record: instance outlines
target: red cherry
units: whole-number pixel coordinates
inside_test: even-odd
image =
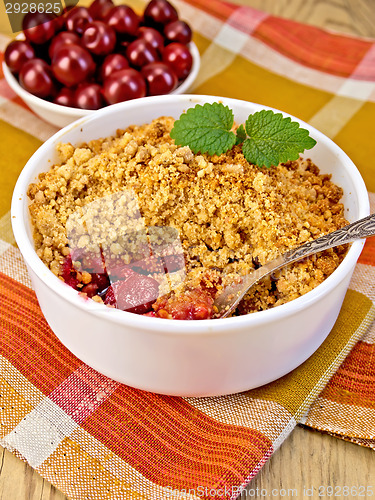
[[[185,45],[178,43],[174,42],[166,46],[163,52],[162,57],[163,61],[171,65],[177,76],[179,80],[185,79],[189,73],[192,67],[193,61],[192,55],[189,50]]]
[[[93,19],[99,20],[103,20],[108,13],[113,7],[114,5],[112,1],[113,0],[94,0],[90,5],[88,8],[89,12]]]
[[[186,45],[191,41],[192,37],[192,31],[189,25],[185,22],[180,20],[176,20],[166,25],[164,29],[164,35],[166,39],[170,42],[178,42]]]
[[[110,285],[110,283],[107,275],[105,274],[92,273],[91,275],[92,279],[90,283],[86,285],[80,290],[84,293],[89,297],[93,297],[95,295],[104,293]]]
[[[103,88],[103,93],[106,100],[109,104],[114,104],[120,102],[146,96],[146,84],[144,79],[140,73],[134,69],[130,68],[128,69],[121,70],[112,74],[104,81]]]
[[[133,36],[136,34],[139,24],[140,20],[139,16],[134,12],[132,8],[126,5],[119,5],[112,8],[107,14],[105,18],[105,22],[110,26],[118,33],[122,35],[126,35]]]
[[[93,110],[99,109],[104,106],[104,101],[102,95],[102,90],[100,85],[95,83],[86,83],[79,85],[75,92],[75,98],[76,106],[82,109],[86,109]]]
[[[135,274],[126,279],[114,282],[109,288],[106,294],[105,300],[105,304],[114,305],[119,309],[138,314],[144,314],[151,310],[153,304],[158,297],[159,285],[157,281],[152,278],[143,275]]]
[[[76,107],[75,94],[74,90],[71,90],[73,89],[66,87],[62,87],[56,96],[53,102],[60,105],[71,107]]]
[[[126,50],[126,55],[129,62],[132,65],[139,68],[143,66],[152,62],[158,61],[160,59],[156,51],[153,46],[143,39],[137,39],[130,43]]]
[[[65,21],[66,28],[68,31],[72,31],[77,33],[81,35],[83,32],[87,24],[93,21],[93,19],[89,12],[87,8],[83,7],[74,7],[67,15]]]
[[[175,8],[166,0],[151,0],[145,9],[144,14],[144,21],[146,25],[162,27],[169,23],[178,19],[178,14]]]
[[[106,56],[98,72],[99,80],[103,81],[110,75],[115,72],[120,70],[129,68],[129,64],[127,60],[124,55],[118,54],[110,54]]]
[[[26,62],[34,58],[35,58],[35,52],[32,46],[26,41],[14,40],[9,43],[5,51],[4,58],[7,65],[12,72],[18,74],[21,69]]]
[[[72,263],[72,259],[70,255],[68,255],[65,259],[62,265],[62,276],[65,283],[75,289],[77,289],[77,286],[79,282],[77,277],[77,273]]]
[[[65,25],[65,17],[63,13],[62,13],[59,15],[54,16],[53,21],[53,22],[55,26],[55,33],[58,33],[59,31],[64,29]]]
[[[64,31],[57,34],[51,41],[48,51],[49,57],[52,59],[55,53],[64,45],[73,44],[80,45],[80,38],[77,34],[73,32]]]
[[[32,59],[25,63],[20,72],[19,77],[20,85],[26,90],[36,96],[43,98],[51,97],[56,91],[52,73],[50,66],[42,59]]]
[[[161,53],[164,47],[164,38],[160,32],[155,29],[151,27],[141,26],[137,31],[136,35],[138,39],[143,39],[151,45],[160,53]]]
[[[37,12],[33,13],[28,12],[24,17],[22,23],[22,28],[25,36],[27,40],[36,44],[42,44],[46,42],[51,39],[54,35],[56,31],[57,26],[53,16],[49,14],[41,12],[42,13]]]
[[[148,95],[157,95],[166,94],[170,92],[176,88],[178,81],[178,79],[176,75],[169,65],[161,62],[155,62],[147,65],[142,68],[141,72],[146,81],[147,86],[148,90]]]
[[[93,72],[95,68],[94,62],[90,54],[87,50],[80,46],[72,44],[61,46],[61,48],[54,54],[52,61],[52,69],[56,79],[64,85],[70,87],[78,84],[86,80]]]
[[[112,28],[101,21],[94,21],[87,24],[83,33],[82,38],[82,45],[88,50],[92,53],[96,55],[106,55],[112,52],[115,46],[116,42],[116,36],[115,32]]]
[[[98,288],[98,291],[101,292],[108,288],[110,285],[109,276],[105,273],[91,273],[92,278],[91,282],[96,284]]]

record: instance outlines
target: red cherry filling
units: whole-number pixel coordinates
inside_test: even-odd
[[[104,301],[106,305],[114,306],[122,310],[139,314],[144,314],[152,310],[152,305],[158,297],[159,285],[157,281],[152,278],[135,273],[125,280],[119,280],[113,283],[109,288],[106,294]]]
[[[200,288],[197,288],[185,291],[182,295],[178,295],[164,296],[157,300],[153,307],[157,317],[164,318],[169,318],[181,320],[198,320],[209,319],[213,317],[213,305],[214,301],[211,294],[207,291]]]
[[[90,297],[99,296],[103,298],[105,304],[125,311],[152,317],[167,318],[186,320],[208,319],[213,317],[213,305],[216,288],[213,284],[208,289],[203,281],[199,287],[185,291],[182,295],[171,294],[159,298],[159,283],[147,274],[153,273],[174,272],[185,267],[184,254],[176,254],[162,257],[154,256],[126,265],[114,265],[104,266],[101,255],[87,254],[77,249],[73,254],[74,262],[80,262],[79,271],[73,266],[71,255],[66,257],[62,267],[62,277],[66,284]],[[80,273],[84,271],[92,276],[90,282],[84,285],[80,281]]]
[[[86,294],[87,296],[91,298],[96,295],[103,293],[110,286],[110,282],[107,274],[97,273],[93,273],[91,276],[91,282],[84,286],[81,290],[81,292]]]
[[[77,289],[78,284],[79,282],[77,277],[77,273],[74,267],[73,266],[71,257],[70,255],[65,258],[65,259],[62,265],[62,277],[65,283],[75,289]]]

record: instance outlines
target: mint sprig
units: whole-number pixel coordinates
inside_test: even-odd
[[[229,108],[220,103],[207,103],[202,106],[197,104],[194,108],[189,108],[186,113],[182,114],[179,119],[175,123],[170,135],[178,145],[187,146],[195,153],[207,153],[211,155],[215,154],[219,155],[227,151],[232,148],[236,141],[236,135],[230,131],[234,122],[234,117],[233,113]]]
[[[222,154],[230,149],[236,144],[242,144],[242,151],[247,161],[260,167],[269,167],[281,163],[298,159],[300,153],[307,149],[311,149],[317,142],[309,136],[308,130],[299,127],[299,123],[292,121],[290,117],[285,117],[280,113],[275,113],[271,110],[262,110],[249,116],[244,126],[240,125],[237,129],[236,134],[232,131],[234,120],[233,112],[221,103],[207,103],[202,106],[198,105],[189,109],[176,120],[170,135],[178,146],[189,146],[194,153]]]

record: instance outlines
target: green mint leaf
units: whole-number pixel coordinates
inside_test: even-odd
[[[262,110],[249,116],[246,122],[245,127],[248,136],[243,145],[243,154],[248,161],[259,166],[264,166],[268,167],[292,160],[297,160],[300,154],[306,149],[311,149],[317,142],[309,136],[309,132],[305,129],[301,128],[297,122],[292,122],[290,117],[285,117],[280,113],[275,113],[271,110]]]
[[[197,104],[194,108],[189,108],[186,113],[182,114],[179,119],[175,121],[174,126],[170,134],[175,143],[180,146],[189,146],[194,153],[207,153],[211,155],[215,154],[219,155],[231,149],[236,142],[236,135],[231,130],[234,120],[234,116],[230,108],[220,103],[207,103],[202,106]]]
[[[236,145],[238,145],[244,142],[247,136],[243,125],[242,124],[237,128],[236,135]]]

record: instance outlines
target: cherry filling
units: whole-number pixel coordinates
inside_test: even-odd
[[[100,295],[102,293],[107,290],[110,285],[110,281],[108,275],[104,273],[91,273],[91,281],[82,288],[81,291],[91,298],[96,295]]]
[[[182,295],[163,296],[157,300],[153,307],[156,317],[183,320],[198,320],[209,319],[213,317],[214,310],[213,308],[214,300],[210,292],[200,287],[185,291]]]
[[[164,256],[151,256],[127,265],[117,265],[113,263],[107,268],[103,255],[88,254],[77,250],[72,253],[74,262],[79,261],[80,265],[76,268],[70,255],[65,258],[62,267],[62,277],[66,284],[83,293],[90,298],[97,296],[101,297],[105,304],[126,311],[152,317],[189,320],[208,319],[213,317],[213,298],[216,292],[216,288],[206,288],[204,284],[196,288],[187,290],[183,295],[177,295],[173,293],[159,298],[159,284],[157,280],[150,276],[154,273],[162,274],[177,271],[185,267],[185,260],[183,254]]]
[[[65,283],[75,289],[79,289],[78,288],[79,281],[77,277],[77,272],[73,266],[71,257],[70,255],[65,258],[65,259],[62,266],[62,277]]]
[[[115,282],[109,287],[105,297],[104,303],[115,307],[122,310],[139,314],[144,314],[151,311],[153,303],[155,302],[158,296],[159,289],[159,285],[157,281],[150,277],[135,273],[124,280],[119,280]]]

